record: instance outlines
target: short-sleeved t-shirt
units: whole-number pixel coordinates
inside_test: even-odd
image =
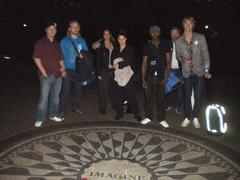
[[[147,56],[147,63],[148,65],[147,70],[147,74],[150,75],[154,75],[154,74],[157,70],[157,73],[162,77],[166,69],[167,62],[166,55],[167,53],[171,53],[171,46],[169,42],[168,41],[160,40],[158,46],[155,45],[151,42],[153,41],[148,41],[143,50],[143,56]]]
[[[38,58],[40,59],[42,64],[48,75],[54,75],[55,77],[59,77],[61,76],[60,67],[61,69],[60,62],[64,59],[63,57],[59,43],[55,40],[52,42],[46,37],[43,38],[36,42],[33,54],[33,58]]]

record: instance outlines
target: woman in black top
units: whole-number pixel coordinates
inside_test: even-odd
[[[142,119],[139,113],[138,103],[135,97],[134,92],[134,86],[133,77],[131,77],[131,78],[125,86],[119,86],[117,82],[114,82],[113,89],[115,107],[116,115],[115,120],[120,120],[123,116],[124,110],[123,103],[123,98],[126,98],[130,107],[134,114],[137,121],[141,121]],[[125,68],[123,67],[131,66],[133,62],[134,56],[133,49],[129,46],[127,44],[127,34],[125,31],[121,31],[118,36],[118,39],[119,47],[115,48],[113,56],[115,58],[111,59],[113,60],[117,58],[121,58],[124,60],[123,61],[115,64],[114,65],[112,60],[112,62],[114,70]]]
[[[111,102],[112,100],[112,88],[113,82],[112,84],[113,78],[113,68],[111,62],[112,64],[112,53],[115,47],[111,37],[112,35],[110,31],[111,30],[105,29],[103,32],[103,39],[102,43],[100,47],[97,51],[96,66],[96,72],[98,81],[99,89],[99,110],[101,114],[106,114],[106,110],[108,95],[110,96]]]

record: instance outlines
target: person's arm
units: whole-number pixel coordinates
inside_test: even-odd
[[[180,39],[179,41],[179,39],[175,41],[175,47],[176,53],[176,57],[182,65],[183,62],[184,64],[185,57],[184,59],[183,53],[181,49]]]
[[[100,57],[101,53],[101,49],[97,49],[96,60],[96,69],[97,79],[102,80],[101,73],[101,67],[100,69],[101,64],[100,66],[101,62],[100,64],[101,58]]]
[[[42,76],[47,77],[47,73],[45,69],[42,64],[41,59],[42,55],[41,57],[42,50],[41,52],[42,48],[40,47],[42,47],[40,42],[38,41],[35,45],[33,54],[33,58],[36,65]]]
[[[82,39],[82,50],[87,51],[88,51],[88,47],[86,42],[85,39]]]
[[[143,60],[141,69],[142,81],[142,85],[144,89],[147,89],[147,83],[145,79],[146,74],[147,70],[147,63],[148,57],[147,56],[143,56]]]
[[[40,72],[42,76],[47,77],[48,76],[46,71],[42,64],[42,63],[40,58],[34,58],[35,63]]]
[[[204,67],[207,72],[210,68],[210,59],[208,47],[206,39],[204,35],[202,35],[202,38],[201,51],[203,57],[204,63]]]
[[[129,48],[126,53],[125,58],[124,56],[124,61],[118,63],[118,68],[121,69],[132,64],[133,62],[134,56],[133,49],[131,48]]]

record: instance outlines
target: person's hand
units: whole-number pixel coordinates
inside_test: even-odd
[[[212,78],[212,74],[211,74],[208,72],[205,73],[205,78],[207,79],[211,79]]]
[[[166,86],[168,82],[168,78],[166,77],[164,77],[163,81],[162,79],[162,84]]]
[[[193,61],[189,59],[185,59],[184,62],[186,64],[191,64],[192,62]]]
[[[46,71],[43,71],[42,74],[42,76],[46,78],[47,77],[49,76],[47,75]]]
[[[143,80],[142,83],[142,87],[145,89],[147,89],[147,84],[146,80]]]
[[[65,77],[63,78],[67,77],[67,73],[64,69],[64,71],[62,71],[62,77]]]
[[[120,64],[116,63],[114,65],[113,63],[113,67],[115,70],[119,69],[119,65]]]
[[[102,76],[97,76],[98,81],[99,80],[102,80]]]
[[[80,52],[80,58],[83,59],[84,58],[82,54]]]

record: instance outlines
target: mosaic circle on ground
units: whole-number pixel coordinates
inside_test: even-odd
[[[240,179],[240,173],[239,166],[229,159],[206,146],[181,136],[164,131],[160,131],[137,128],[115,127],[87,127],[85,128],[77,128],[58,131],[32,138],[17,144],[0,153],[0,180],[80,180],[84,179],[91,180],[168,180],[182,179],[187,180],[204,180],[208,179],[221,180],[234,180]]]

